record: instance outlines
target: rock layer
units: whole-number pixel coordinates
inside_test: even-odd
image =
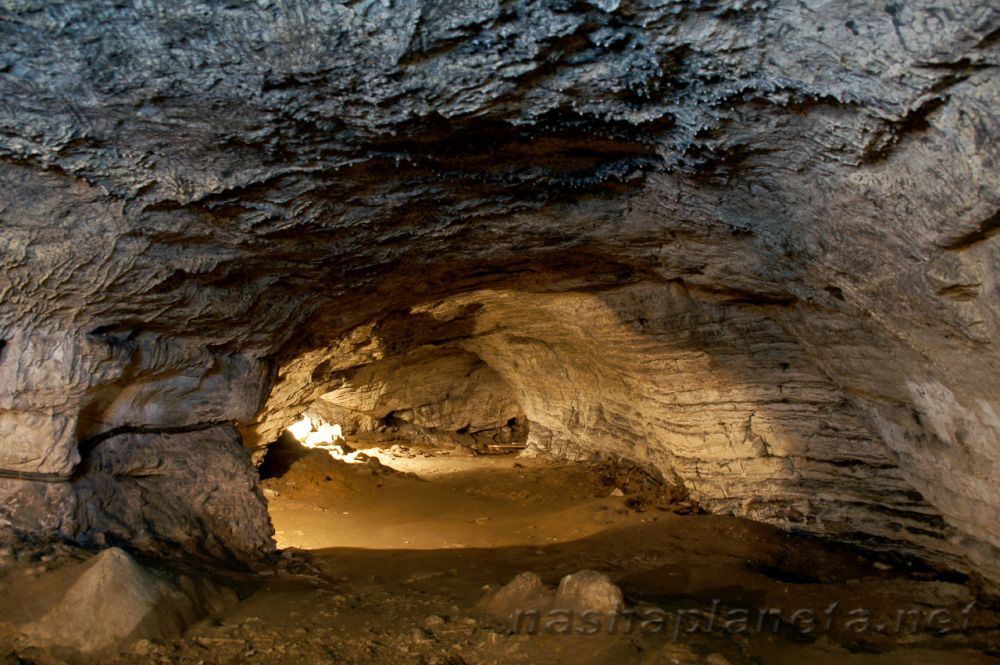
[[[533,448],[568,457],[613,453],[655,465],[715,508],[873,545],[894,547],[1000,581],[1000,418],[997,286],[1000,195],[998,45],[1000,9],[980,2],[835,3],[831,2],[610,2],[198,3],[174,0],[140,5],[24,2],[2,8],[0,63],[0,238],[0,450],[9,518],[86,538],[61,517],[60,500],[99,480],[86,452],[99,440],[132,448],[170,439],[197,457],[202,441],[177,431],[237,425],[249,448],[266,444],[322,394],[343,389],[344,378],[394,367],[383,394],[401,396],[393,411],[432,405],[430,420],[474,420],[469,394],[454,401],[417,370],[460,355],[490,368],[529,420]],[[218,482],[233,502],[209,520],[193,480],[180,501],[207,538],[253,494],[246,459],[235,483]],[[170,518],[106,506],[127,538],[172,532]],[[245,530],[219,538],[234,552],[267,550],[267,517],[258,514]]]
[[[0,479],[0,494],[3,498],[0,520],[2,526],[42,537],[57,535],[88,545],[123,543],[147,552],[165,555],[183,554],[190,557],[234,564],[258,563],[274,551],[273,532],[255,471],[236,431],[230,426],[223,425],[186,432],[164,433],[119,433],[89,444],[83,451],[83,461],[71,479],[40,481],[32,478]]]

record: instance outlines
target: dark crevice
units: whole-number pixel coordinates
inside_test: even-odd
[[[841,301],[845,300],[844,294],[841,288],[834,286],[827,286],[823,288],[834,298]]]
[[[850,459],[816,459],[816,461],[820,461],[831,466],[846,468],[853,468],[879,470],[886,470],[899,468],[896,464],[879,463],[868,460]]]
[[[980,49],[988,49],[1000,43],[1000,27],[999,27],[984,35],[976,45],[975,48]]]
[[[231,421],[214,421],[183,426],[171,427],[124,426],[117,427],[87,438],[79,443],[79,452],[85,462],[87,456],[97,445],[113,437],[130,434],[176,434],[203,431],[222,426],[232,426]],[[83,473],[85,464],[81,463],[74,474],[74,478]]]
[[[100,326],[92,330],[89,335],[115,349],[123,349],[130,352],[135,350],[136,340],[140,333],[139,329],[131,327],[123,327],[118,325],[111,324]]]
[[[723,287],[713,288],[698,284],[689,283],[682,279],[678,278],[669,281],[680,284],[693,293],[709,299],[731,304],[738,304],[756,306],[790,306],[798,302],[798,298],[791,294],[783,293],[771,293],[753,292]]]
[[[1000,211],[997,212],[979,224],[975,230],[948,241],[941,245],[944,249],[955,250],[965,249],[990,238],[1000,232]]]
[[[283,431],[277,440],[268,446],[267,451],[258,469],[260,479],[280,478],[286,474],[294,463],[308,456],[313,451],[300,443],[288,431]]]
[[[937,292],[938,296],[946,297],[958,301],[968,301],[975,300],[979,293],[981,285],[977,284],[956,284],[941,288]]]
[[[948,101],[948,96],[942,95],[928,99],[915,108],[910,110],[900,119],[889,123],[887,133],[881,135],[877,140],[869,141],[864,154],[864,161],[870,163],[877,163],[888,158],[903,137],[910,134],[924,132],[930,128],[930,116],[943,107]],[[968,77],[962,75],[948,76],[936,87],[943,90]]]

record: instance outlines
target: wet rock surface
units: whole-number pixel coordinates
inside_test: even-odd
[[[236,425],[250,448],[268,444],[318,398],[382,362],[403,376],[415,354],[475,355],[504,383],[530,426],[529,445],[539,454],[576,459],[611,453],[654,467],[706,508],[924,558],[996,582],[1000,577],[1000,491],[997,281],[998,147],[998,9],[989,3],[880,3],[719,2],[199,3],[177,0],[167,3],[21,2],[0,9],[0,222],[0,470],[6,522],[83,540],[99,532],[64,516],[82,487],[110,483],[102,493],[126,540],[171,532],[173,516],[128,507],[140,481],[101,476],[86,452],[109,434],[139,451],[151,436],[198,448],[200,442],[177,431]],[[253,469],[247,457],[232,483],[218,482],[221,514],[193,494],[182,508],[216,549],[267,554],[269,525],[238,507],[260,501],[245,481]],[[403,389],[401,409],[439,423],[476,419],[453,399]]]

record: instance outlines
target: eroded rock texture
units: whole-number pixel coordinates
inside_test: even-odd
[[[340,424],[344,433],[362,441],[368,435],[384,432],[433,444],[465,446],[487,452],[490,445],[521,443],[525,437],[524,414],[510,385],[476,354],[464,350],[431,346],[418,348],[412,352],[392,357],[326,376],[322,367],[312,370],[317,379],[312,385],[333,388],[315,400],[305,414],[319,422]],[[279,427],[284,421],[281,411],[268,413],[268,424]],[[271,440],[278,432],[269,436],[259,429],[256,433],[260,439]]]
[[[188,432],[168,433],[135,432],[111,435],[98,441],[84,443],[83,462],[68,480],[30,475],[19,478],[0,478],[0,493],[4,498],[0,518],[6,526],[43,536],[57,534],[87,545],[127,544],[148,552],[168,555],[182,552],[190,557],[232,563],[256,562],[274,550],[265,500],[257,484],[258,478],[234,428],[226,424]]]
[[[612,453],[657,466],[711,508],[918,555],[1000,581],[1000,408],[997,289],[1000,213],[998,37],[1000,9],[984,2],[618,2],[309,2],[201,4],[179,0],[130,6],[96,2],[5,4],[0,31],[0,218],[4,248],[0,262],[0,463],[16,495],[42,481],[81,500],[80,483],[96,468],[93,443],[110,434],[139,438],[238,425],[248,449],[266,444],[318,398],[339,390],[346,409],[408,412],[447,427],[481,417],[475,374],[450,373],[457,357],[492,377],[497,414],[524,413],[534,449],[569,458]],[[250,553],[269,528],[262,514],[231,549]],[[243,480],[219,491],[247,496]],[[202,510],[188,490],[175,501]],[[152,519],[152,536],[171,530]]]

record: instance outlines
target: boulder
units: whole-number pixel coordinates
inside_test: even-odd
[[[540,577],[534,572],[523,572],[515,577],[512,581],[495,591],[489,594],[480,601],[479,607],[491,616],[499,620],[506,621],[513,620],[519,612],[535,610],[545,611],[551,603],[551,595],[546,588]]]
[[[162,640],[179,634],[190,624],[207,615],[219,612],[237,601],[235,592],[202,579],[196,580],[148,568],[120,548],[109,548],[82,563],[45,573],[21,587],[9,590],[8,600],[26,600],[17,611],[23,621],[14,625],[30,644],[50,649],[56,654],[76,660],[92,660],[124,650],[138,640]]]
[[[604,574],[590,570],[584,570],[562,577],[556,594],[555,607],[562,609],[569,609],[575,614],[580,614],[584,612],[598,612],[604,615],[611,615],[623,609],[623,596],[620,588],[616,585]]]

